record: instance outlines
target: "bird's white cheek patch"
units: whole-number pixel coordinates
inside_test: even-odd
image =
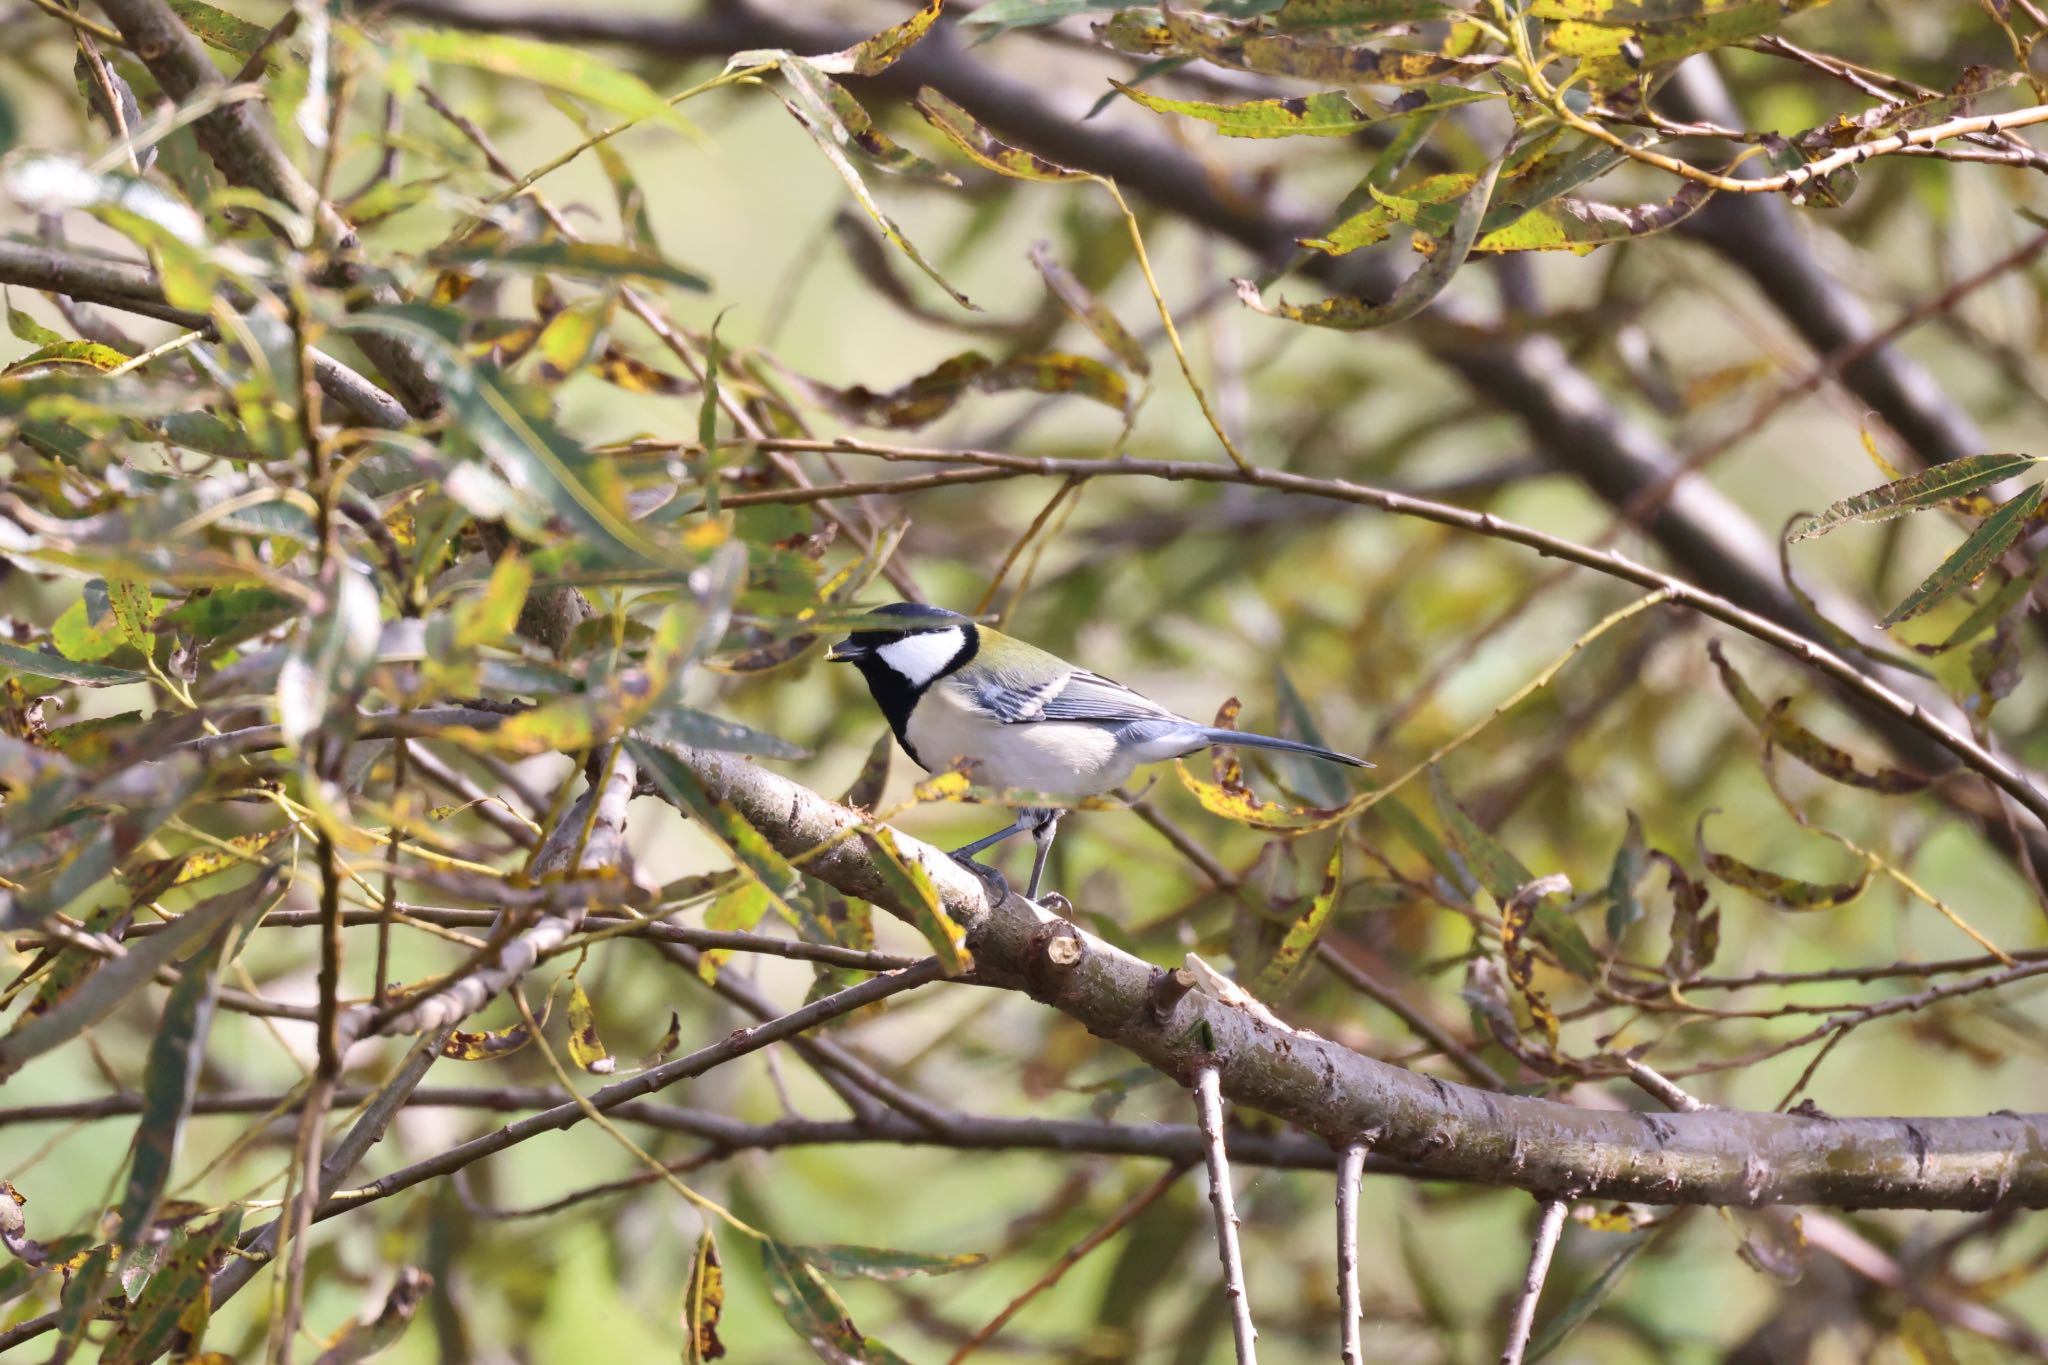
[[[964,645],[964,633],[956,626],[941,630],[919,633],[880,647],[877,652],[888,665],[915,687],[922,687],[938,676],[953,660]]]

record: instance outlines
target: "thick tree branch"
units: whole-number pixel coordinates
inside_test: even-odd
[[[1997,1114],[1964,1118],[1821,1118],[1722,1110],[1670,1115],[1588,1110],[1546,1100],[1474,1090],[1394,1067],[1190,991],[1162,1016],[1153,1006],[1154,984],[1164,972],[1062,921],[1057,938],[1081,949],[1079,962],[1048,971],[1049,916],[1016,896],[992,907],[979,879],[930,846],[899,836],[905,855],[924,865],[954,918],[967,925],[980,979],[1026,991],[1187,1085],[1203,1064],[1217,1064],[1223,1093],[1236,1104],[1277,1116],[1339,1147],[1366,1140],[1375,1152],[1437,1177],[1518,1186],[1536,1193],[1664,1204],[1824,1203],[1850,1207],[1989,1208],[2000,1204],[2048,1207],[2048,1115]],[[688,759],[708,788],[733,803],[788,857],[811,853],[805,869],[843,892],[904,912],[856,837],[857,814],[728,753],[694,752]]]

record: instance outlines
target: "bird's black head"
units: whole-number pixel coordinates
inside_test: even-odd
[[[971,619],[957,612],[916,603],[891,603],[875,609],[847,637],[834,644],[825,656],[830,662],[851,662],[860,670],[875,701],[908,751],[906,727],[910,713],[929,685],[968,663],[979,650],[981,635]]]

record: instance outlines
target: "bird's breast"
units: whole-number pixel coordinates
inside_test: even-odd
[[[1120,785],[1132,773],[1133,759],[1122,752],[1111,730],[1086,723],[1050,722],[1002,723],[966,703],[943,681],[928,691],[909,719],[905,733],[918,761],[930,771],[942,771],[965,760],[978,766],[978,781],[988,786],[1041,792],[1067,798],[1095,795]]]

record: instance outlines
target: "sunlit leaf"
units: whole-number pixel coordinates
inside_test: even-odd
[[[874,870],[889,892],[895,906],[925,938],[948,976],[958,975],[973,965],[965,947],[965,932],[946,910],[933,880],[921,862],[904,854],[892,830],[883,825],[862,832],[861,838],[871,855]]]
[[[403,29],[398,40],[403,47],[429,59],[523,79],[600,105],[631,118],[658,119],[679,127],[685,126],[668,104],[638,77],[605,62],[578,48],[505,34],[469,31]]]
[[[1051,182],[1091,179],[1091,173],[1064,167],[1038,155],[1003,142],[954,101],[931,86],[920,88],[912,106],[976,164],[1010,178]]]
[[[1131,99],[1157,112],[1177,114],[1211,124],[1224,136],[1247,138],[1277,138],[1295,136],[1345,136],[1388,120],[1498,97],[1493,92],[1469,90],[1451,86],[1431,86],[1414,90],[1388,105],[1362,110],[1346,92],[1333,90],[1302,96],[1253,100],[1228,104],[1163,98],[1112,80],[1111,85]]]

